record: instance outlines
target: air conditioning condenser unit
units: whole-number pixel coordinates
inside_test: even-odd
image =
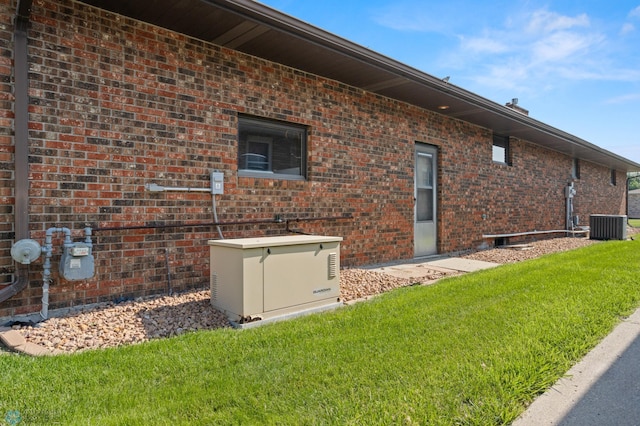
[[[603,240],[626,240],[627,236],[627,215],[606,215],[594,214],[590,216],[590,239]]]
[[[233,323],[240,324],[331,308],[340,305],[340,237],[305,235],[289,235],[283,236],[218,240],[210,240],[211,305],[226,314]]]

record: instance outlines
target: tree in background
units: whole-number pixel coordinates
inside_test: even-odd
[[[640,189],[640,173],[638,172],[633,172],[628,174],[629,182],[629,190],[631,190]]]

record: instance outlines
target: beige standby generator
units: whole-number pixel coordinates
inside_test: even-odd
[[[340,247],[341,237],[306,235],[289,235],[283,236],[219,240],[210,240],[211,300],[212,306],[225,313],[232,322],[240,324],[310,312],[336,306],[340,301]]]

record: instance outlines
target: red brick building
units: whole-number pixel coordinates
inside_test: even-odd
[[[11,245],[26,238],[44,244],[47,230],[52,233],[50,309],[208,285],[208,239],[283,234],[291,230],[343,237],[341,262],[344,267],[371,264],[493,245],[495,234],[566,229],[565,187],[572,181],[576,190],[573,213],[586,222],[589,214],[625,214],[625,173],[640,170],[637,164],[527,116],[521,109],[498,104],[259,4],[245,0],[187,1],[63,0],[0,0],[0,197],[3,203],[0,212],[0,317],[36,312],[41,308],[44,254],[27,265],[12,260]],[[96,275],[89,279],[67,280],[57,272],[66,229],[73,241],[84,241],[86,228],[90,228]],[[223,173],[222,194],[210,194],[212,170]]]

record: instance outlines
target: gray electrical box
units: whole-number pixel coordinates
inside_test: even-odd
[[[71,281],[83,280],[88,279],[93,277],[95,272],[94,261],[91,246],[85,243],[78,242],[71,245],[65,246],[59,263],[60,273],[64,279]]]
[[[223,194],[224,192],[224,173],[215,171],[211,173],[211,193],[215,195],[216,194]]]

